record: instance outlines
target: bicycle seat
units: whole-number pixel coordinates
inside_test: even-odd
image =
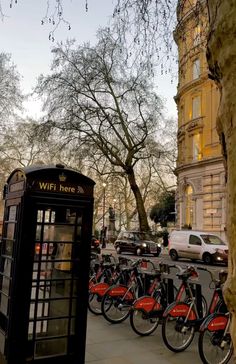
[[[183,279],[187,279],[191,277],[191,278],[195,278],[199,277],[198,273],[195,268],[196,267],[191,266],[187,266],[189,267],[182,269],[184,268],[179,268],[181,269],[179,273],[176,274],[178,278]]]

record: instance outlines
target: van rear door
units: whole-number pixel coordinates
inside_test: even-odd
[[[169,250],[173,250],[172,249],[176,250],[179,257],[181,258],[187,257],[188,253],[188,242],[189,236],[188,238],[188,233],[183,231],[176,231],[172,233],[170,239]]]

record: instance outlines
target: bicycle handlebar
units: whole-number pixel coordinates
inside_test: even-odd
[[[212,271],[211,271],[208,269],[204,267],[197,267],[198,271],[199,270],[205,271],[209,273],[211,278],[211,281],[215,283],[219,282],[220,281],[216,279],[213,274]]]
[[[215,278],[212,271],[207,268],[203,267],[197,267],[198,271],[199,270],[205,271],[209,273],[211,277],[211,282],[213,282],[215,284],[219,283],[223,283],[222,280],[222,278],[216,279],[218,278]],[[220,276],[220,273],[228,273],[224,271],[220,272],[219,273]]]

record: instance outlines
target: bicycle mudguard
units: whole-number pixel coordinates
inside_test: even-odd
[[[217,313],[213,313],[206,317],[202,324],[201,324],[199,332],[204,331],[206,330],[211,331],[213,331],[224,330],[228,322],[229,316],[228,314]]]
[[[196,315],[193,309],[190,309],[190,305],[184,302],[173,302],[173,303],[169,305],[166,309],[163,314],[163,317],[167,317],[169,315],[173,317],[186,317],[188,314],[188,320],[196,320]]]
[[[161,310],[162,308],[161,304],[156,301],[153,297],[148,296],[144,296],[139,298],[134,302],[134,303],[132,308],[138,310],[143,311],[148,313],[149,312],[156,310]]]
[[[108,284],[103,282],[104,283],[97,283],[92,286],[89,291],[90,293],[94,294],[98,294],[99,296],[103,296],[108,288],[109,288],[109,285]]]
[[[111,287],[107,293],[108,295],[112,297],[121,296],[123,297],[123,295],[126,300],[133,300],[134,298],[133,293],[127,290],[129,289],[125,286],[121,285],[117,285],[112,287]]]

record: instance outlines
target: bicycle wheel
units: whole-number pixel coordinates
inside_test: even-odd
[[[130,313],[130,309],[133,301],[127,300],[124,299],[123,296],[110,296],[108,291],[103,297],[101,306],[101,310],[104,317],[107,321],[114,324],[123,322],[123,321],[127,319]]]
[[[194,327],[190,325],[188,325],[188,322],[184,324],[185,317],[173,317],[169,315],[168,315],[163,319],[162,328],[162,334],[163,340],[168,349],[169,349],[174,352],[180,352],[185,350],[191,343],[194,337]]]
[[[151,334],[155,331],[158,326],[160,320],[159,317],[150,317],[150,314],[144,312],[140,310],[134,309],[132,309],[130,313],[130,323],[132,328],[135,333],[141,336],[147,336]]]
[[[88,306],[89,311],[96,315],[101,315],[102,313],[101,307],[102,297],[95,293],[89,293]]]
[[[233,346],[230,334],[228,334],[223,338],[224,334],[224,330],[213,331],[205,330],[200,332],[198,344],[199,354],[203,363],[206,364],[224,364],[228,363],[233,354]]]

